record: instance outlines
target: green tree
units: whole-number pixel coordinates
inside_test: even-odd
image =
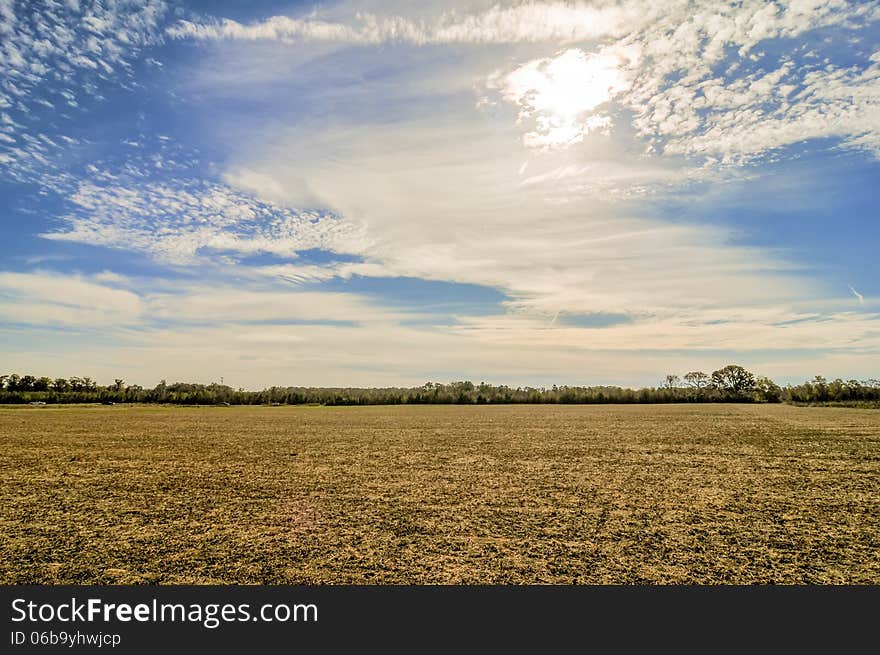
[[[760,376],[755,379],[753,391],[755,400],[759,402],[764,402],[775,403],[780,402],[782,395],[782,389],[768,377]]]
[[[812,391],[812,396],[811,400],[822,402],[829,400],[827,380],[822,375],[816,375],[811,383]]]
[[[755,378],[753,374],[741,366],[737,365],[727,365],[721,369],[717,370],[712,373],[712,383],[716,388],[729,393],[737,395],[742,395],[752,390],[755,384]]]

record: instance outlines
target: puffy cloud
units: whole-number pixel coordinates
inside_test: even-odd
[[[162,40],[161,26],[168,12],[168,5],[162,0],[121,0],[109,3],[88,0],[72,3],[23,0],[0,0],[0,109],[7,108],[0,116],[0,166],[10,179],[22,181],[39,180],[46,170],[53,167],[53,154],[63,147],[39,132],[35,125],[47,110],[57,112],[57,107],[79,108],[85,98],[101,98],[98,83],[120,84],[131,77],[131,61],[145,48]]]
[[[752,161],[774,150],[811,139],[836,138],[843,147],[864,149],[880,157],[880,83],[880,64],[868,57],[860,64],[844,67],[831,64],[796,63],[794,52],[767,71],[758,64],[766,63],[760,58],[745,72],[741,66],[718,73],[695,63],[680,80],[667,81],[649,67],[641,73],[632,90],[620,102],[637,113],[633,123],[641,136],[651,139],[655,149],[664,153],[703,157],[734,164]]]
[[[525,144],[541,147],[574,145],[592,131],[612,129],[612,120],[605,102],[627,111],[636,134],[646,143],[648,152],[691,157],[706,163],[741,164],[761,157],[774,150],[811,139],[834,137],[844,146],[880,153],[878,61],[873,53],[865,54],[861,62],[844,67],[825,60],[809,61],[800,42],[790,39],[821,29],[837,29],[838,35],[865,29],[880,18],[880,4],[830,1],[781,4],[769,2],[670,4],[662,16],[631,25],[624,35],[609,37],[584,49],[568,49],[551,58],[536,58],[506,73],[491,75],[486,87],[498,89],[503,98],[520,108],[520,120],[534,117],[535,127],[524,135]],[[756,52],[760,43],[776,39],[775,53]]]

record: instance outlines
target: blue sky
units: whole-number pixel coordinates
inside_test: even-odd
[[[147,0],[0,2],[0,349],[4,370],[154,384],[160,380],[224,381],[247,389],[273,385],[405,385],[462,379],[518,384],[657,384],[664,375],[739,363],[783,382],[813,377],[877,378],[880,355],[880,277],[876,273],[878,182],[880,178],[880,3],[833,0],[714,2],[466,2],[190,3]]]

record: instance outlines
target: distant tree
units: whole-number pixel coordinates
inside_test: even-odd
[[[162,402],[166,401],[168,396],[168,386],[166,380],[162,379],[151,392],[151,396],[152,400]]]
[[[711,380],[710,376],[703,372],[697,371],[693,371],[684,375],[684,381],[686,385],[694,389],[699,390],[705,389],[710,384]]]
[[[181,404],[302,404],[347,405],[485,403],[656,403],[685,401],[694,402],[788,402],[801,403],[824,402],[843,403],[848,402],[880,404],[880,380],[834,380],[830,382],[820,376],[796,386],[788,385],[782,389],[767,377],[756,377],[739,365],[729,365],[709,375],[698,371],[689,372],[681,379],[674,375],[666,376],[661,386],[637,389],[608,386],[581,387],[555,384],[548,388],[497,386],[484,382],[456,381],[445,384],[433,382],[415,388],[349,388],[273,387],[257,391],[234,390],[226,385],[177,382],[169,385],[164,379],[152,391],[136,385],[125,386],[123,379],[116,379],[113,385],[99,387],[89,378],[54,379],[14,374],[0,376],[1,402],[24,402],[36,400],[30,392],[51,390],[60,396],[46,400],[69,402],[91,402],[113,400],[132,402],[163,402]],[[682,382],[690,389],[686,391],[679,386]]]
[[[839,401],[848,399],[847,388],[844,382],[839,377],[828,384],[828,394],[829,400],[835,401]]]
[[[738,395],[744,394],[752,390],[755,384],[755,376],[740,365],[728,365],[712,373],[712,384],[717,388],[723,391]]]
[[[866,395],[867,385],[863,385],[859,380],[851,379],[844,383],[843,393],[845,394],[845,398],[848,399],[858,400],[863,398],[862,397]]]
[[[826,378],[820,375],[816,375],[810,384],[812,388],[812,396],[811,400],[821,402],[829,400],[828,386]]]
[[[756,378],[753,387],[755,401],[762,402],[776,403],[780,402],[782,395],[782,389],[768,377],[761,376]]]

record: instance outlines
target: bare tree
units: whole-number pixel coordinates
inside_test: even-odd
[[[673,389],[678,387],[680,383],[680,379],[678,375],[669,374],[666,375],[663,383],[663,387],[669,389]]]
[[[702,390],[709,386],[710,382],[710,376],[703,372],[697,371],[693,371],[684,375],[685,384],[688,386],[697,390]]]

